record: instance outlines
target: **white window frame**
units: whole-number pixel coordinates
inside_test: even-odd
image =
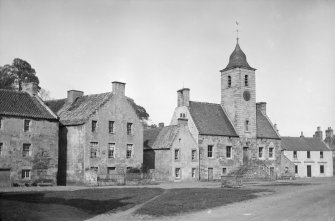
[[[22,169],[21,174],[21,178],[24,179],[31,179],[31,170],[29,169]]]
[[[176,179],[180,179],[181,177],[181,168],[175,168],[175,177]]]
[[[134,149],[133,144],[127,144],[126,157],[128,159],[133,158],[134,154]],[[130,150],[130,154],[129,156],[129,152]]]
[[[268,155],[269,159],[274,159],[275,153],[275,148],[273,147],[269,147],[269,150]],[[270,156],[270,151],[272,148],[272,156]]]
[[[174,149],[174,159],[175,161],[179,161],[180,159],[180,149],[176,148],[178,149]]]
[[[226,158],[228,159],[232,159],[233,154],[233,150],[232,146],[226,146]],[[230,149],[229,151],[227,150]],[[228,155],[229,152],[229,157]]]
[[[207,148],[207,157],[210,158],[214,158],[214,152],[213,154],[214,146],[215,145],[208,145]],[[209,149],[211,146],[211,151],[209,151]],[[209,154],[210,153],[212,154]],[[209,156],[210,155],[212,156]]]
[[[114,143],[108,143],[108,158],[115,158],[115,150],[116,144]],[[111,151],[112,153],[110,156]]]

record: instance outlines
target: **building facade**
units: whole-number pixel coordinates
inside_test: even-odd
[[[61,184],[96,184],[98,178],[105,179],[110,175],[119,174],[124,174],[128,168],[141,168],[143,161],[143,129],[142,124],[134,109],[132,100],[125,96],[125,84],[120,82],[112,82],[112,92],[84,96],[82,91],[68,91],[68,95],[66,99],[48,101],[47,104],[57,113],[60,118],[60,140],[59,144],[60,150],[60,176]]]
[[[217,104],[211,103],[190,101],[190,89],[184,88],[177,92],[177,104],[171,121],[171,125],[176,125],[179,118],[187,118],[189,130],[197,143],[199,148],[200,180],[211,180],[220,179],[222,175],[226,175],[237,171],[244,167],[255,167],[264,168],[270,177],[278,177],[283,172],[280,167],[281,163],[281,140],[277,130],[271,122],[267,115],[265,102],[256,103],[255,69],[247,63],[246,56],[237,42],[235,49],[230,57],[228,65],[221,71],[221,103]]]
[[[32,84],[23,84],[23,91],[0,90],[0,186],[9,186],[13,184],[30,185],[41,180],[47,180],[52,183],[56,184],[57,173],[58,169],[58,138],[59,124],[57,116],[49,109],[37,95],[36,87]]]
[[[144,170],[153,170],[153,176],[155,180],[166,181],[194,181],[199,180],[199,150],[196,142],[190,132],[187,125],[187,119],[179,117],[177,125],[172,125],[170,126],[144,130]]]
[[[333,176],[333,165],[332,152],[325,143],[321,140],[314,138],[307,138],[302,135],[299,137],[282,137],[282,143],[284,151],[284,155],[291,161],[295,164],[294,172],[296,177],[329,177]]]

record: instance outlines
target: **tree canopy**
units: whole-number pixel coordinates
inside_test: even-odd
[[[11,65],[7,64],[2,67],[0,67],[0,89],[9,89],[22,91],[22,84],[25,83],[29,83],[31,82],[36,83],[38,90],[40,90],[38,77],[36,76],[36,72],[34,68],[32,68],[30,64],[26,61],[19,58],[15,58],[12,63]]]

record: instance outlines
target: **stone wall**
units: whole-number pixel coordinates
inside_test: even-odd
[[[2,126],[0,130],[0,143],[3,143],[0,159],[0,168],[10,168],[10,175],[12,182],[21,181],[32,181],[39,179],[51,179],[56,184],[58,161],[58,122],[42,120],[30,119],[30,131],[24,132],[23,127],[25,118],[6,117],[2,116]],[[30,156],[23,157],[23,144],[31,144],[30,149]],[[30,179],[22,179],[22,170],[25,169],[30,170]]]

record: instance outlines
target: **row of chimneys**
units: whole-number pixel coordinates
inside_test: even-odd
[[[323,131],[322,131],[320,126],[316,128],[318,129],[317,130],[313,136],[313,138],[320,139],[318,140],[323,140]],[[326,133],[326,139],[327,137],[329,138],[333,138],[334,134],[333,133],[333,129],[331,127],[327,127],[329,128],[325,131]]]
[[[177,91],[177,103],[178,107],[185,106],[189,106],[190,98],[190,89],[188,88],[184,88]],[[258,102],[260,103],[256,103],[256,109],[261,111],[265,116],[266,114],[266,102]]]

